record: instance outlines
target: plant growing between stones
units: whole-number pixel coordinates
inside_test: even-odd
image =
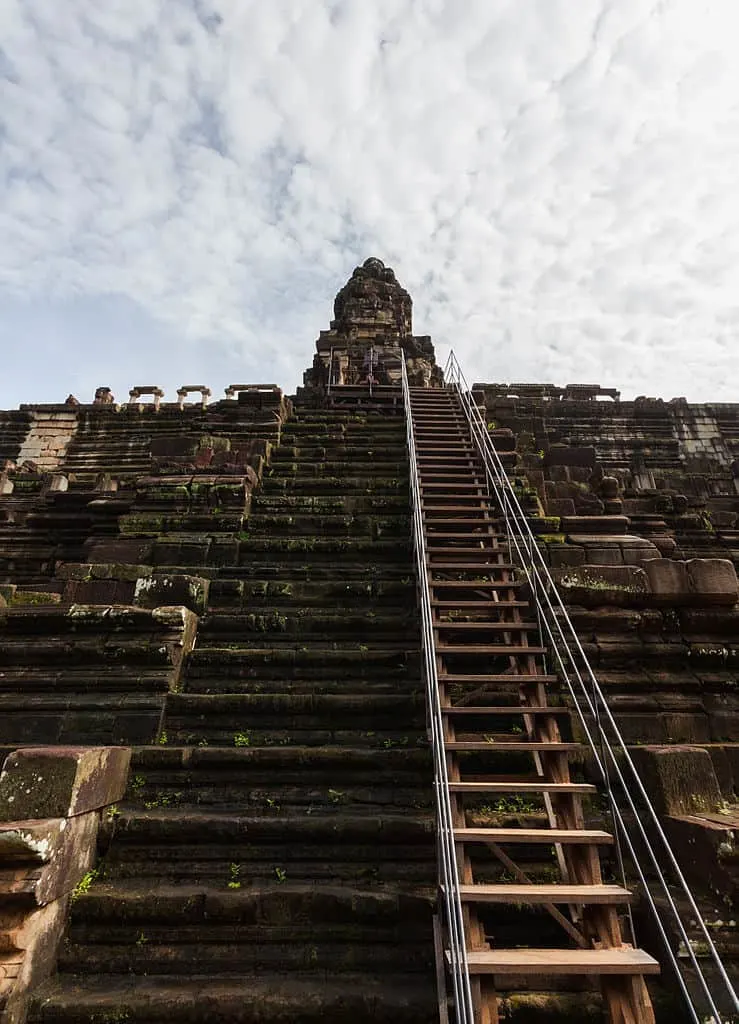
[[[99,869],[91,869],[82,877],[73,891],[71,898],[72,902],[76,901],[79,897],[87,893],[94,882],[100,877],[100,873]]]
[[[248,747],[251,743],[251,735],[250,731],[237,731],[233,737],[234,745],[238,747]]]
[[[274,868],[275,872],[275,875],[277,879],[278,883],[285,883],[287,876],[286,870],[278,866]]]
[[[235,890],[240,889],[242,884],[240,880],[241,865],[237,863],[231,863],[229,866],[229,879],[227,883],[229,889]]]

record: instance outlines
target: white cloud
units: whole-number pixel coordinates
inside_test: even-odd
[[[476,380],[601,381],[630,393],[685,394],[696,400],[739,400],[734,349],[739,328],[739,66],[733,57],[739,14],[723,0],[335,0],[75,0],[62,6],[41,0],[6,0],[0,13],[2,115],[0,309],[6,311],[1,344],[16,347],[15,366],[33,358],[33,338],[19,336],[30,321],[17,310],[41,302],[73,364],[81,361],[102,384],[114,362],[119,391],[147,376],[147,350],[154,367],[170,365],[169,390],[211,365],[233,380],[252,374],[294,385],[311,358],[314,338],[330,319],[333,296],[357,262],[376,254],[390,263],[415,299],[415,330],[432,335],[443,354],[452,343]],[[106,345],[105,308],[115,317],[122,304],[137,307],[137,336],[129,361]],[[19,374],[4,384],[4,404],[35,398]],[[79,309],[93,306],[101,344],[78,330]]]

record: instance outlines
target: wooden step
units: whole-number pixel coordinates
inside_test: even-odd
[[[503,601],[496,601],[491,598],[486,600],[472,601],[446,601],[435,599],[430,600],[431,606],[442,609],[459,610],[489,609],[498,610],[526,609],[530,607],[528,602],[507,600]]]
[[[477,483],[447,482],[435,482],[421,479],[420,484],[421,494],[429,494],[432,488],[435,491],[449,491],[455,494],[460,491],[466,491],[485,492],[483,496],[487,496],[484,482]]]
[[[535,741],[504,741],[496,740],[486,741],[475,740],[473,741],[445,741],[444,746],[446,751],[472,751],[476,752],[491,751],[496,753],[507,752],[524,752],[555,753],[572,752],[582,749],[582,745],[574,742],[553,741],[549,742]]]
[[[462,449],[477,454],[477,447],[470,438],[469,433],[466,437],[459,434],[455,437],[449,437],[443,452],[439,455],[448,455],[449,451],[458,452]],[[425,431],[420,431],[416,439],[417,444],[422,443],[431,451],[438,452],[438,438],[425,435]]]
[[[490,780],[492,781],[472,781],[468,782],[458,781],[449,782],[449,788],[450,792],[473,794],[498,793],[518,793],[534,795],[544,793],[565,794],[569,793],[588,794],[597,792],[597,788],[593,785],[584,783],[560,783],[545,781]]]
[[[474,463],[475,467],[479,470],[482,468],[479,459],[471,453],[469,455],[464,452],[459,455],[449,455],[448,452],[440,452],[433,455],[424,455],[420,453],[418,457],[419,466],[423,463],[430,466],[435,469],[445,466],[463,466],[467,468]]]
[[[527,884],[492,884],[460,885],[460,896],[463,902],[543,904],[565,903],[570,904],[625,904],[632,901],[634,895],[619,885],[593,884]]]
[[[439,530],[430,530],[429,527],[435,524],[426,523],[426,537],[427,541],[434,539],[460,539],[473,541],[478,539],[483,540],[498,540],[507,541],[507,534],[501,533],[485,532],[481,529],[477,531],[452,532]]]
[[[555,716],[570,716],[570,710],[565,707],[517,705],[507,706],[491,706],[491,707],[467,705],[458,707],[441,707],[442,714],[451,716],[466,715],[501,715],[508,716],[520,714],[524,715]]]
[[[463,489],[471,486],[485,488],[485,478],[484,473],[477,471],[473,472],[469,468],[457,470],[442,471],[439,466],[433,469],[429,468],[420,471],[420,483],[422,490],[430,484],[453,484]],[[470,482],[470,476],[474,477],[474,484]]]
[[[435,467],[440,465],[443,458],[450,457],[454,459],[465,459],[479,471],[479,454],[475,448],[468,443],[464,444],[458,444],[448,439],[442,439],[425,441],[423,437],[416,437],[416,443],[417,457],[424,460],[424,463],[427,467],[432,459]]]
[[[424,514],[440,512],[446,513],[452,511],[470,512],[472,511],[489,512],[488,500],[483,495],[478,498],[474,498],[478,505],[456,505],[450,504],[438,505],[430,504],[428,500],[421,500],[421,507]],[[431,498],[435,496],[427,496]]]
[[[496,645],[465,645],[436,643],[436,651],[441,654],[470,654],[495,656],[542,655],[548,653],[548,648],[536,646],[513,646],[504,644]]]
[[[630,975],[657,974],[661,971],[658,962],[642,950],[627,945],[610,949],[543,949],[525,948],[470,951],[467,955],[470,974],[541,975]]]
[[[427,434],[434,432],[445,431],[448,436],[458,437],[463,434],[469,435],[469,428],[464,420],[454,416],[420,415],[416,414],[412,417],[415,432],[419,435]]]
[[[558,677],[553,675],[524,673],[469,674],[439,673],[439,682],[458,684],[469,684],[478,686],[484,684],[504,686],[509,683],[518,685],[541,684],[545,685],[557,683]]]
[[[480,843],[566,845],[613,845],[614,837],[605,831],[595,830],[577,830],[538,828],[471,828],[454,829],[454,841],[461,843]]]
[[[432,572],[432,577],[430,581],[430,588],[436,590],[453,588],[457,589],[498,590],[519,589],[524,586],[524,581],[517,581],[511,580],[505,581],[497,580],[473,581],[463,580],[459,581],[439,579],[435,579]]]
[[[440,498],[447,494],[454,498],[462,498],[467,497],[460,493],[474,489],[474,495],[469,496],[475,499],[478,495],[482,498],[487,498],[485,483],[445,483],[443,480],[437,483],[432,480],[421,480],[420,483],[422,497],[433,498]]]
[[[461,431],[456,423],[441,423],[430,420],[423,425],[423,429],[418,434],[427,438],[447,438],[451,440],[455,440],[461,437]]]
[[[488,572],[493,569],[500,571],[507,571],[511,572],[519,568],[515,565],[508,562],[495,562],[484,559],[480,559],[478,563],[464,562],[460,563],[454,562],[439,562],[435,561],[429,565],[431,569],[439,569],[473,571],[476,569],[482,572]],[[480,554],[486,553],[481,551]]]
[[[450,555],[454,556],[467,555],[474,557],[484,555],[488,560],[491,555],[504,556],[510,560],[510,555],[507,547],[481,546],[472,546],[468,547],[443,545],[445,546],[426,547],[429,555]]]
[[[529,632],[538,631],[538,624],[534,622],[508,622],[496,621],[474,622],[441,622],[435,619],[433,623],[434,628],[446,632],[451,631],[466,632],[483,632],[487,631],[500,632]]]
[[[487,516],[482,508],[473,510],[478,518],[471,522],[467,516],[463,519],[455,517],[449,517],[444,514],[447,510],[446,508],[429,511],[427,508],[424,512],[425,530],[426,536],[432,536],[436,533],[446,532],[458,534],[462,532],[471,539],[476,539],[479,535],[494,536],[498,538],[507,545],[509,536],[505,533],[504,527],[493,518]]]

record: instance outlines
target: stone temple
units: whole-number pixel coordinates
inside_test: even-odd
[[[0,412],[0,959],[0,1024],[200,1024],[550,1022],[736,1020],[729,979],[738,974],[739,785],[739,406],[642,397],[630,402],[600,385],[456,384],[437,363],[430,337],[413,334],[411,297],[381,260],[371,258],[342,287],[296,396],[271,384],[235,383],[219,398],[205,385],[184,385],[171,397],[158,385],[134,386],[123,400],[101,385],[93,395]],[[585,693],[602,695],[604,712],[581,697],[558,636],[570,617]],[[628,765],[653,807],[653,818],[629,804]],[[673,855],[694,900],[674,880]]]

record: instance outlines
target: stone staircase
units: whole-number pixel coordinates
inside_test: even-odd
[[[417,1023],[439,1019],[433,965],[432,906],[436,878],[430,759],[426,738],[408,518],[408,489],[403,416],[348,410],[333,413],[301,411],[285,425],[270,469],[238,536],[232,564],[198,562],[198,572],[210,578],[210,599],[178,691],[168,695],[159,744],[135,750],[126,801],[107,820],[97,881],[74,901],[57,977],[37,994],[32,1020],[46,1024],[189,1022],[386,1021]],[[180,561],[186,547],[172,543]]]

